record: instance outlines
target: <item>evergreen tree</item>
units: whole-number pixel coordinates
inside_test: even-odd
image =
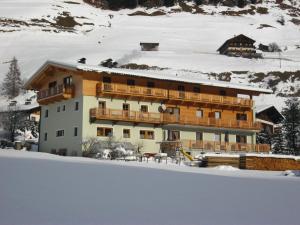
[[[258,144],[267,144],[271,145],[272,144],[271,141],[272,139],[270,133],[265,129],[262,130],[262,131],[257,134],[256,140]]]
[[[283,108],[282,115],[284,116],[283,125],[284,132],[286,141],[287,141],[287,146],[289,154],[299,155],[300,153],[300,147],[297,141],[300,135],[300,103],[298,99],[296,98],[291,98],[293,99],[289,99],[285,102],[286,106],[287,107]]]
[[[274,133],[272,139],[272,152],[275,154],[286,154],[286,150],[284,136],[282,131],[282,127],[280,126],[275,128]]]
[[[3,91],[4,93],[3,94],[10,98],[13,98],[19,95],[22,85],[21,77],[21,73],[19,68],[17,59],[14,57],[10,64],[9,70],[2,84]]]

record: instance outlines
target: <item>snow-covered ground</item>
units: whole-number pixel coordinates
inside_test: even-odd
[[[283,176],[281,172],[270,172],[246,171],[224,167],[212,169],[194,168],[182,166],[151,163],[104,161],[82,158],[63,157],[42,153],[33,153],[22,151],[0,150],[0,224],[7,225],[27,225],[60,224],[64,225],[89,224],[108,224],[119,225],[170,224],[174,225],[205,224],[231,224],[265,224],[295,225],[299,223],[298,209],[299,197],[299,178]]]

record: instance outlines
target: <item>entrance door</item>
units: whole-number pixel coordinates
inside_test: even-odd
[[[180,140],[180,131],[168,130],[168,140],[171,141],[176,141]]]

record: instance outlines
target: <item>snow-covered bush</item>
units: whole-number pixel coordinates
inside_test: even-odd
[[[274,42],[272,43],[270,43],[268,47],[270,52],[281,52],[282,51],[278,44]]]

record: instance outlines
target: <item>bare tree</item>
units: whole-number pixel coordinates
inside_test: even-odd
[[[89,157],[97,153],[97,145],[99,144],[99,140],[95,137],[87,137],[89,138],[85,138],[81,143],[83,154],[84,157]]]
[[[14,57],[11,62],[10,65],[8,73],[7,73],[3,83],[2,82],[2,86],[4,94],[5,95],[11,99],[19,95],[22,86],[21,73],[19,68],[17,59]]]

